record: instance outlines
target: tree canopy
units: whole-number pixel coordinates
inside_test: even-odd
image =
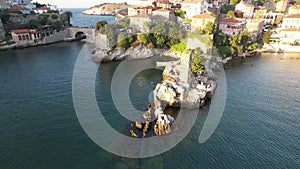
[[[236,17],[235,14],[236,13],[232,10],[231,10],[227,12],[227,17],[234,18]]]
[[[205,34],[213,34],[215,31],[217,27],[216,24],[210,21],[208,22],[204,25],[203,30]]]

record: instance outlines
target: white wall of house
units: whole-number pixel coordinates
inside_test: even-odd
[[[285,29],[286,28],[296,28],[300,29],[300,17],[298,18],[283,18],[281,28]]]

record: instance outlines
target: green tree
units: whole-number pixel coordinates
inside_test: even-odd
[[[210,21],[208,22],[204,25],[203,30],[205,34],[211,34],[215,32],[217,26],[216,25],[216,24]]]
[[[149,34],[145,33],[141,33],[137,35],[137,40],[139,41],[145,46],[149,43],[149,39],[147,38],[149,38]]]
[[[220,56],[221,55],[223,58],[234,55],[235,51],[235,49],[233,47],[229,46],[221,46],[217,48],[217,50]]]
[[[264,14],[262,10],[257,10],[254,15],[254,18],[264,18]]]
[[[73,13],[70,11],[66,11],[62,14],[64,14],[68,17],[67,18],[68,25],[72,25],[70,23],[71,17],[73,17]]]
[[[239,0],[230,0],[230,5],[235,5],[239,3],[241,1]]]
[[[130,47],[130,44],[128,40],[128,34],[126,32],[122,32],[118,35],[118,39],[117,46],[120,47],[126,48]]]
[[[231,18],[235,18],[236,16],[235,17],[235,12],[233,10],[229,10],[231,11],[228,11],[226,16]]]
[[[244,45],[248,43],[248,41],[252,40],[251,39],[251,36],[249,31],[247,30],[243,30],[243,32],[242,30],[238,36],[238,39],[239,45]]]
[[[36,7],[36,8],[43,7],[47,6],[45,5],[47,4],[43,4],[36,2],[32,3],[37,6]]]
[[[58,19],[58,16],[55,14],[51,14],[51,18],[54,19]]]
[[[183,10],[177,9],[175,11],[175,16],[177,16],[183,19],[185,18],[185,15],[184,17],[185,13]]]
[[[99,28],[101,28],[106,25],[107,25],[107,21],[105,20],[100,20],[102,21],[98,21],[96,24],[95,29],[97,31],[101,29]]]
[[[263,43],[268,44],[270,43],[270,38],[272,34],[272,32],[273,31],[269,30],[267,31],[263,34],[263,35],[262,39]]]
[[[214,36],[213,43],[214,41],[214,46],[218,47],[219,46],[224,46],[228,45],[228,41],[229,37],[225,34],[220,31],[219,31],[215,33]]]
[[[180,43],[172,45],[171,48],[171,50],[176,51],[178,51],[183,52],[186,48],[186,43],[183,41],[180,42]]]
[[[300,5],[300,0],[296,0],[295,3],[295,5]]]
[[[200,73],[200,72],[205,70],[205,59],[203,55],[202,54],[201,50],[198,48],[199,49],[194,49],[192,52],[192,58],[191,71],[194,73]]]

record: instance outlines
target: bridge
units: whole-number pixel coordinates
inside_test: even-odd
[[[68,28],[65,28],[68,30],[69,34],[70,37],[73,38],[79,38],[84,36],[86,37],[86,41],[89,42],[95,42],[95,29],[92,27],[72,27]]]

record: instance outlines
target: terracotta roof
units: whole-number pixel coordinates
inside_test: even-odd
[[[254,7],[254,5],[245,3],[244,5],[250,7]]]
[[[13,6],[9,8],[12,10],[30,10],[30,9],[16,5]]]
[[[170,0],[160,0],[156,3],[165,4],[172,4],[168,1]]]
[[[152,12],[168,12],[169,14],[170,10],[162,9],[157,9]]]
[[[17,34],[30,33],[36,33],[36,31],[34,30],[24,29],[20,29],[18,30],[11,30],[11,32]]]
[[[191,18],[200,18],[211,19],[215,19],[217,18],[207,13],[203,13],[203,14],[196,15]]]
[[[220,22],[228,22],[237,23],[242,22],[234,18],[225,18],[219,21]]]
[[[287,28],[282,30],[283,31],[299,31],[300,33],[300,29],[296,28]]]
[[[300,14],[292,14],[294,15],[285,16],[284,18],[300,18]]]
[[[38,8],[33,9],[35,10],[50,10],[50,8],[48,7],[40,7]]]

